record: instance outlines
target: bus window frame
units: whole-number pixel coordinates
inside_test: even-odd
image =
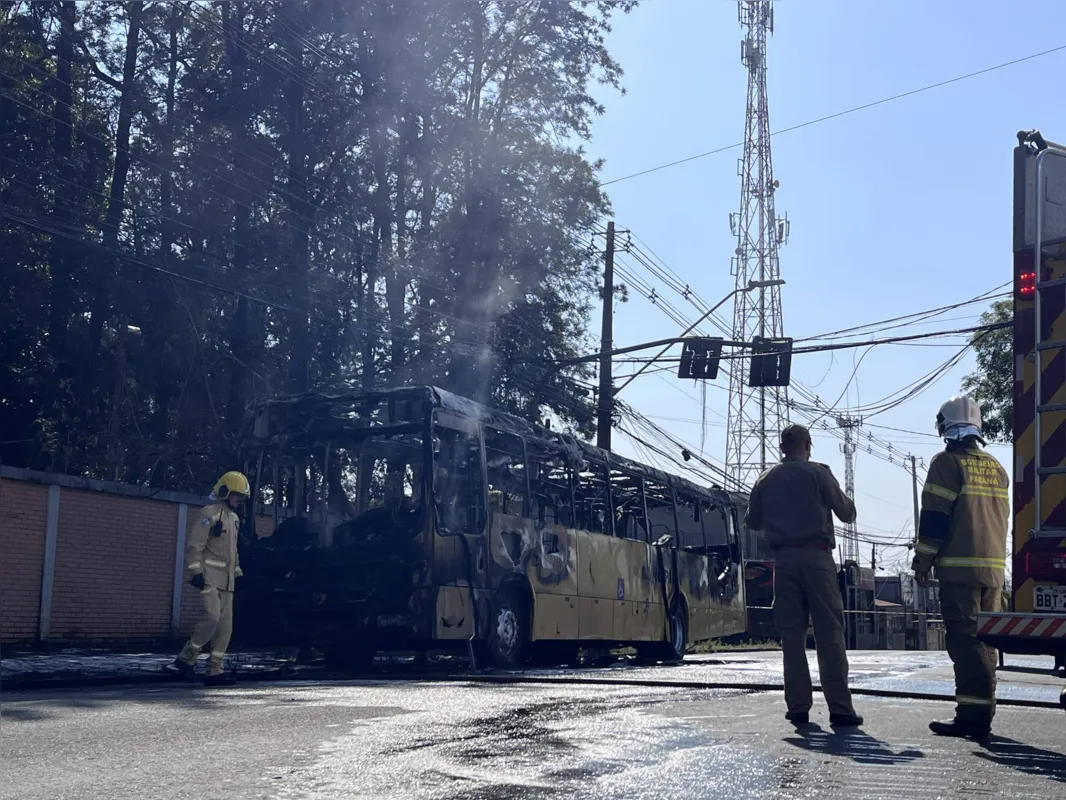
[[[523,436],[488,425],[482,425],[481,430],[481,441],[484,469],[484,488],[486,496],[486,508],[491,521],[491,515],[495,512],[488,503],[488,448],[487,439],[490,431],[492,435],[499,436],[518,441],[520,446],[523,469],[524,481],[523,503],[520,517],[524,519],[531,519],[532,509],[532,496],[530,474],[530,462],[526,440]]]
[[[572,486],[571,492],[572,506],[574,513],[574,527],[583,530],[588,533],[615,537],[615,509],[613,492],[611,491],[610,474],[610,467],[606,462],[596,461],[588,461],[583,469],[570,469]],[[594,531],[587,527],[579,528],[578,521],[576,495],[580,482],[580,472],[596,473],[596,469],[600,471],[600,478],[603,482],[606,497],[605,520],[605,531]],[[592,508],[589,508],[590,520]]]
[[[607,484],[611,507],[612,532],[608,535],[617,538],[633,541],[650,542],[650,523],[648,519],[646,497],[644,486],[644,477],[630,470],[620,467],[605,465],[607,477]],[[636,489],[639,500],[639,509],[642,515],[645,537],[629,537],[625,535],[625,525],[621,526],[622,530],[618,531],[617,505],[615,501],[613,477],[614,472],[636,482]]]
[[[638,483],[638,490],[640,501],[640,505],[641,519],[643,523],[644,534],[644,538],[636,538],[632,541],[641,541],[647,543],[652,542],[652,536],[651,521],[648,514],[647,497],[645,489],[645,480],[644,476],[636,476]]]
[[[439,409],[434,409],[430,425],[429,457],[430,461],[431,498],[437,533],[442,536],[472,536],[483,537],[487,536],[490,519],[488,501],[486,458],[483,432],[478,423]],[[436,455],[433,450],[433,435],[437,426],[456,432],[462,433],[475,438],[478,444],[481,505],[476,523],[477,531],[462,530],[456,531],[443,525],[438,509]]]
[[[744,551],[742,539],[740,535],[740,528],[738,511],[735,504],[730,503],[726,516],[726,525],[727,541],[729,545],[731,559],[734,564],[743,565],[744,561]]]
[[[538,451],[531,453],[528,442],[522,437],[526,455],[526,465],[529,489],[528,496],[529,504],[527,518],[532,520],[538,526],[545,524],[561,525],[556,514],[552,523],[542,523],[541,503],[536,503],[536,514],[534,510],[534,499],[532,466],[537,465],[537,485],[541,480],[541,471],[543,467],[557,460],[557,456],[551,453]],[[576,470],[571,466],[560,463],[557,465],[565,471],[569,524],[562,527],[573,529],[577,528],[576,497]]]
[[[682,547],[678,541],[678,548],[690,552],[695,552],[706,557],[709,553],[709,549],[705,519],[707,511],[703,507],[706,499],[693,493],[691,500],[686,502],[690,503],[695,515],[699,515],[697,521],[694,517],[693,521],[699,523],[700,529],[701,543],[695,547],[688,545]],[[681,534],[678,509],[679,505],[678,490],[677,486],[672,486],[673,491],[676,538],[680,541]]]
[[[669,490],[673,513],[674,529],[674,536],[671,537],[672,546],[679,549],[678,537],[679,527],[677,509],[677,500],[676,489],[672,480],[668,480],[667,487]],[[701,518],[701,532],[702,530],[702,516]]]
[[[661,483],[666,489],[664,496],[668,497],[671,507],[672,529],[668,532],[671,536],[666,544],[667,547],[677,548],[678,533],[675,488],[672,481],[661,482],[653,478],[657,483]],[[645,475],[641,480],[642,493],[645,505],[645,515],[647,539],[648,543],[653,543],[662,537],[656,537],[647,507],[646,483],[648,479]]]

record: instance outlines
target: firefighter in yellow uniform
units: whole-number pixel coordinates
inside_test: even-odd
[[[928,586],[930,569],[935,567],[946,631],[948,653],[954,666],[957,707],[953,721],[929,723],[935,734],[982,739],[989,735],[995,710],[997,651],[977,640],[977,613],[1000,611],[1005,569],[1009,511],[1008,475],[1000,463],[983,449],[981,408],[969,397],[953,397],[942,406],[937,416],[937,431],[947,442],[946,448],[932,459],[922,494],[922,506],[912,568],[920,586]]]
[[[185,677],[193,677],[196,660],[205,644],[212,643],[204,681],[208,686],[231,685],[236,681],[224,673],[223,662],[232,632],[233,620],[233,596],[236,578],[242,575],[239,563],[237,542],[240,520],[236,510],[251,496],[248,479],[241,472],[227,472],[220,479],[212,492],[217,501],[202,510],[186,546],[186,567],[190,575],[189,583],[198,589],[203,602],[203,615],[174,663],[174,668]]]

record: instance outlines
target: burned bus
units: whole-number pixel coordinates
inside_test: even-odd
[[[309,394],[266,402],[255,409],[250,460],[257,500],[273,504],[276,530],[241,551],[247,579],[263,587],[278,624],[294,640],[352,664],[367,664],[377,651],[467,648],[478,663],[513,669],[525,663],[561,663],[584,647],[631,646],[648,661],[679,661],[692,643],[741,632],[746,628],[743,563],[735,502],[725,490],[703,487],[432,386],[417,386],[383,390]]]

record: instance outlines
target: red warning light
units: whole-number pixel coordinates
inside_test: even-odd
[[[1019,277],[1018,292],[1018,297],[1023,300],[1029,300],[1034,296],[1036,289],[1036,273],[1031,270],[1020,273]]]

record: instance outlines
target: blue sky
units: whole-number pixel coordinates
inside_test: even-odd
[[[1011,280],[1011,153],[1018,129],[1039,128],[1050,140],[1066,141],[1066,110],[1051,82],[1066,66],[1065,51],[773,138],[778,214],[786,212],[792,222],[790,243],[781,250],[785,333],[798,338],[966,300]],[[779,0],[768,56],[771,130],[780,129],[1066,43],[1066,3],[1042,5],[1037,12],[1007,0],[859,2]],[[600,91],[608,112],[596,122],[589,153],[605,159],[604,181],[740,141],[743,132],[746,72],[739,60],[741,33],[733,0],[645,0],[631,15],[617,18],[608,45],[625,70],[626,96]],[[608,186],[618,226],[630,229],[706,300],[714,304],[734,287],[728,264],[735,245],[727,220],[738,204],[737,149]],[[855,466],[859,528],[892,540],[913,519],[910,477],[902,468],[860,452]],[[956,351],[949,347],[884,346],[867,355],[841,405],[871,404],[930,371]],[[620,397],[679,438],[700,445],[699,389],[668,374],[639,378]],[[795,356],[791,374],[830,403],[844,390],[861,349]],[[974,362],[969,358],[914,400],[869,422],[929,434],[938,405],[955,391]],[[634,291],[615,316],[616,347],[681,333],[667,316]],[[724,460],[728,379],[708,389],[707,457]],[[940,448],[939,439],[869,427],[882,441],[927,460]],[[972,326],[985,306],[969,306],[902,333]],[[823,432],[815,436],[815,458],[829,463],[843,484],[844,465],[838,438]],[[700,313],[659,282],[656,289],[693,321]],[[907,551],[896,547],[878,555],[891,569],[910,563]],[[616,450],[639,458],[624,435],[615,433]],[[991,448],[1010,469],[1010,448]],[[625,254],[619,261],[656,283]]]

